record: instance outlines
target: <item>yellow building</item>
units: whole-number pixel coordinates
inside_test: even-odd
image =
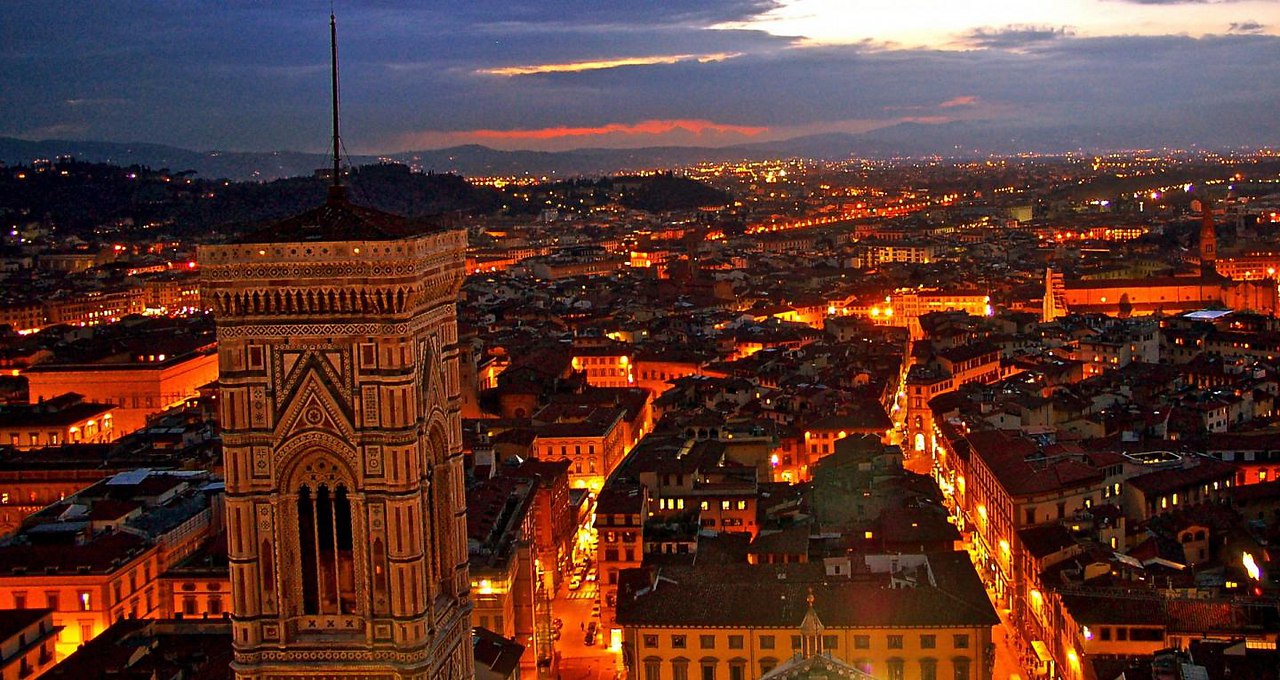
[[[649,497],[645,486],[615,483],[602,490],[596,504],[594,527],[597,531],[598,545],[596,556],[599,580],[598,600],[601,604],[601,621],[609,647],[616,648],[620,645],[622,632],[616,621],[617,594],[623,574],[642,565],[644,544],[643,525],[649,514]]]
[[[121,531],[82,545],[14,545],[0,548],[0,606],[22,609],[34,606],[53,610],[53,623],[61,628],[55,643],[56,658],[60,660],[74,652],[76,648],[94,638],[115,621],[126,618],[155,618],[159,610],[159,599],[155,580],[159,572],[159,550],[142,538]]]
[[[815,593],[813,610],[823,623],[820,642],[822,652],[865,673],[888,680],[987,679],[992,676],[985,654],[998,619],[965,553],[940,553],[927,555],[870,555],[835,558],[805,564],[715,565],[627,570],[619,587],[617,619],[623,630],[623,658],[632,677],[648,680],[755,680],[805,654],[805,640],[800,627],[809,611],[808,596]]]
[[[110,443],[119,437],[120,433],[114,426],[116,407],[110,404],[86,402],[80,394],[68,393],[27,405],[12,405],[0,409],[0,444],[6,444],[19,451],[75,443]],[[0,499],[0,504],[8,502]]]
[[[596,493],[602,488],[604,481],[625,455],[629,444],[625,436],[625,410],[621,408],[587,408],[581,410],[582,415],[561,417],[539,428],[534,443],[534,451],[540,459],[548,461],[569,460],[572,465],[569,471],[570,484],[574,488],[587,488]]]
[[[29,398],[32,402],[51,399],[70,392],[81,394],[88,401],[117,405],[113,413],[115,429],[119,437],[145,426],[147,417],[165,410],[197,396],[199,387],[218,380],[218,358],[214,342],[193,347],[183,344],[181,353],[135,353],[104,356],[85,363],[53,362],[33,366],[22,373],[29,381]]]
[[[0,606],[14,609],[45,608],[52,610],[53,622],[59,628],[53,650],[60,661],[117,621],[134,618],[156,618],[175,613],[166,609],[165,585],[159,579],[166,570],[192,555],[208,536],[222,514],[221,493],[207,473],[153,472],[144,469],[120,473],[46,508],[25,521],[22,530],[0,544]]]
[[[989,295],[976,291],[944,291],[933,289],[900,289],[885,298],[883,302],[872,305],[863,312],[861,308],[851,310],[852,313],[865,314],[877,325],[900,326],[908,328],[913,338],[922,337],[922,331],[919,324],[919,317],[932,312],[960,311],[973,316],[990,316],[992,312]]]
[[[615,344],[607,346],[594,346],[574,347],[572,365],[575,371],[585,372],[588,384],[597,387],[627,388],[636,386],[633,351],[626,345]]]
[[[38,677],[54,665],[55,659],[53,644],[57,631],[49,609],[17,609],[0,610],[0,631],[4,632],[0,640],[0,680],[24,680]]]

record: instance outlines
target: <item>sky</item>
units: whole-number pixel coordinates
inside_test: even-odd
[[[344,145],[350,154],[387,153],[470,144],[533,150],[670,145],[722,146],[836,132],[858,133],[908,122],[940,125],[969,123],[1045,132],[1068,130],[1115,141],[1130,133],[1211,147],[1280,145],[1280,0],[432,0],[332,0],[338,22]],[[6,0],[0,3],[0,137],[163,143],[192,149],[324,151],[329,143],[329,2]]]

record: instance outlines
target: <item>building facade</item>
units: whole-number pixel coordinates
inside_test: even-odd
[[[988,652],[992,626],[1000,622],[962,552],[952,554],[839,557],[820,563],[684,569],[664,568],[661,573],[634,569],[626,572],[618,596],[618,622],[623,630],[623,656],[631,676],[645,680],[751,680],[763,677],[806,654],[804,623],[809,611],[821,616],[820,651],[872,677],[896,680],[982,680],[992,677]],[[822,593],[814,605],[805,606],[814,593]]]
[[[201,249],[205,303],[217,317],[224,458],[228,496],[228,551],[231,573],[235,675],[242,680],[290,678],[383,678],[387,680],[457,680],[473,676],[469,637],[469,602],[455,300],[464,274],[465,232],[448,230],[424,231],[402,218],[352,205],[336,186],[325,206],[273,225],[234,244]]]

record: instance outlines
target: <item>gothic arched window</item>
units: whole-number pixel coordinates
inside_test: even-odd
[[[298,518],[300,561],[303,591],[303,613],[309,615],[330,615],[355,613],[356,597],[354,568],[351,505],[345,484],[322,482],[313,489],[305,484],[298,491]]]

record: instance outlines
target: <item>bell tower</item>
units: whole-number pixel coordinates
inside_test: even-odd
[[[465,231],[427,228],[404,218],[355,205],[348,200],[335,162],[333,185],[323,206],[249,234],[234,244],[201,247],[204,301],[217,320],[222,438],[227,492],[227,527],[232,591],[233,669],[238,680],[320,679],[457,680],[472,678],[455,299],[464,276]]]
[[[1199,243],[1202,276],[1213,276],[1217,274],[1216,265],[1216,229],[1209,200],[1202,198],[1202,216]]]

